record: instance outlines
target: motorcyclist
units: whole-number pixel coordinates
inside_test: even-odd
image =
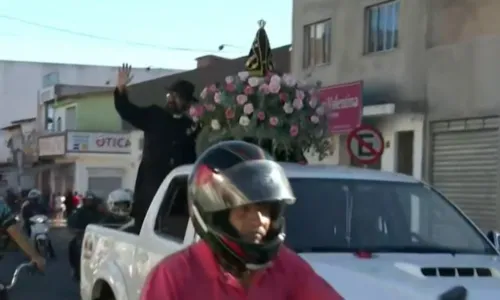
[[[339,300],[343,298],[312,269],[309,265],[290,249],[283,245],[285,235],[284,228],[284,211],[287,205],[295,203],[295,197],[282,167],[258,146],[241,141],[230,141],[217,144],[208,149],[197,159],[188,183],[188,203],[193,224],[202,241],[194,244],[182,251],[167,257],[154,268],[146,281],[141,294],[141,300],[198,299],[206,298],[215,299],[246,299],[303,300],[307,299],[322,300]]]
[[[68,256],[70,265],[73,271],[73,275],[75,279],[79,280],[80,270],[80,262],[81,244],[86,226],[93,223],[99,223],[105,215],[102,199],[96,196],[93,192],[87,191],[82,198],[82,205],[78,208],[69,216],[67,224],[70,229],[72,229],[75,235],[68,244]]]
[[[36,189],[31,189],[28,193],[24,202],[21,207],[21,216],[23,220],[24,224],[24,229],[27,235],[31,237],[31,227],[32,223],[30,220],[30,218],[38,214],[42,214],[46,215],[48,212],[41,202],[42,195],[40,191]]]
[[[0,201],[0,240],[7,242],[10,237],[23,251],[32,261],[37,267],[42,272],[45,268],[45,259],[39,255],[39,254],[30,242],[28,237],[23,233],[16,221],[15,217],[5,201]],[[0,252],[4,251],[4,249],[0,249]]]
[[[107,199],[105,203],[106,209],[106,214],[100,223],[109,224],[123,225],[131,220],[130,216],[133,203],[133,192],[127,189],[118,189],[113,191],[109,194]]]
[[[42,204],[42,193],[36,189],[32,189],[27,193],[26,199],[23,203],[21,207],[21,216],[23,220],[23,224],[24,230],[29,238],[31,235],[31,227],[33,224],[30,219],[34,216],[39,214],[44,215],[48,215],[48,211],[46,207]],[[55,251],[49,238],[48,243],[48,253],[51,258],[55,258],[56,256]]]

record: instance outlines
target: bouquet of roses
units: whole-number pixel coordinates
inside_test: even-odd
[[[272,141],[272,148],[267,150],[272,152],[281,151],[289,151],[297,147],[302,151],[312,151],[316,152],[320,160],[333,152],[330,143],[328,125],[328,103],[319,102],[318,93],[319,83],[313,86],[297,81],[291,76],[286,74],[282,76],[275,73],[268,72],[265,77],[251,77],[249,72],[241,72],[236,76],[228,76],[222,84],[213,84],[203,89],[198,105],[191,107],[189,113],[194,120],[200,123],[202,129],[197,140],[197,150],[198,154],[213,144],[223,140],[235,140],[250,139],[260,144],[264,141]]]

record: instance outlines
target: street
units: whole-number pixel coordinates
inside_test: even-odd
[[[26,272],[22,272],[16,285],[11,291],[10,296],[10,300],[23,300],[40,299],[63,300],[79,300],[79,288],[77,283],[72,280],[70,269],[67,257],[67,246],[71,236],[70,232],[64,227],[51,228],[51,236],[54,247],[58,256],[56,260],[48,260],[45,274],[29,274]],[[17,265],[27,260],[21,253],[12,253],[5,256],[0,262],[0,279],[3,282],[10,279]]]

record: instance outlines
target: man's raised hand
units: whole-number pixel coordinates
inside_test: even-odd
[[[132,81],[133,77],[131,73],[132,68],[131,65],[125,63],[119,68],[118,73],[117,82],[117,86],[122,92],[128,84]]]

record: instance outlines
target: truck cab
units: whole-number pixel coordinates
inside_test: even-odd
[[[287,246],[295,251],[346,299],[362,299],[375,294],[382,299],[436,299],[441,293],[461,284],[469,289],[469,299],[498,299],[500,295],[499,275],[500,271],[499,253],[492,242],[454,205],[432,187],[409,176],[381,171],[333,166],[306,166],[282,163],[298,201],[286,210]],[[127,231],[93,225],[87,227],[83,241],[81,263],[81,300],[138,300],[143,285],[149,273],[160,260],[198,241],[189,217],[187,199],[187,180],[193,166],[182,166],[172,171],[161,185],[150,207],[139,235]]]

